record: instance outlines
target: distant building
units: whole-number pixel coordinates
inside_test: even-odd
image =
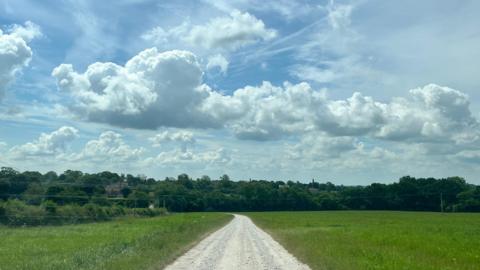
[[[114,197],[123,196],[122,192],[123,191],[121,190],[129,186],[128,185],[126,182],[118,182],[106,186],[105,188],[107,196]]]

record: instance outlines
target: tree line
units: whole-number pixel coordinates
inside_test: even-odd
[[[186,174],[179,175],[175,178],[169,177],[159,180],[139,175],[119,174],[107,171],[93,174],[70,170],[60,174],[51,171],[44,174],[34,171],[19,172],[11,168],[3,167],[0,171],[0,222],[12,222],[11,217],[16,215],[14,223],[26,222],[21,217],[49,215],[58,216],[57,220],[61,220],[64,215],[71,219],[81,215],[93,219],[99,219],[98,216],[109,217],[142,212],[146,215],[156,215],[155,209],[166,209],[173,212],[200,211],[270,211],[293,210],[401,210],[416,211],[475,212],[480,211],[480,186],[470,184],[460,177],[451,177],[439,179],[431,178],[417,178],[406,176],[391,184],[374,183],[366,186],[354,186],[336,185],[329,182],[321,183],[313,180],[307,183],[288,181],[247,180],[233,181],[226,174],[214,180],[207,176],[193,179]],[[143,212],[139,209],[150,209],[150,212]]]

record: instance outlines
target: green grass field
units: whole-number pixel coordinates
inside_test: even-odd
[[[0,227],[0,269],[4,270],[23,269],[146,269],[160,269],[182,253],[207,233],[227,223],[231,219],[230,215],[218,213],[190,213],[151,218],[134,218],[124,219],[108,222],[76,225],[18,228]]]
[[[455,270],[480,269],[480,214],[450,214],[415,212],[354,211],[334,212],[282,212],[248,213],[255,223],[270,233],[274,238],[285,246],[289,251],[314,269],[406,269],[410,270],[421,269],[450,269]]]

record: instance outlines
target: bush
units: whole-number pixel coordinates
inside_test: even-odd
[[[3,204],[2,208],[3,213],[2,217],[1,222],[8,225],[37,225],[44,224],[46,215],[45,211],[42,207],[27,205],[24,201],[16,200],[9,200]]]
[[[162,208],[156,209],[141,208],[135,209],[125,209],[119,206],[104,207],[91,203],[81,206],[77,204],[71,204],[60,206],[51,201],[46,201],[39,206],[29,205],[22,201],[18,200],[9,200],[5,202],[0,202],[0,224],[13,226],[28,225],[32,226],[41,225],[52,225],[71,224],[95,221],[106,221],[117,217],[128,216],[136,216],[151,217],[166,214],[166,210]]]

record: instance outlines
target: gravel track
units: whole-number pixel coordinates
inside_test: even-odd
[[[293,270],[300,269],[305,270],[310,268],[306,265],[300,262],[274,240],[265,232],[256,226],[248,217],[241,215],[235,215],[234,219],[222,228],[210,235],[170,265],[165,268],[167,270],[182,270],[186,269],[205,270],[225,269],[246,270],[264,269]]]

